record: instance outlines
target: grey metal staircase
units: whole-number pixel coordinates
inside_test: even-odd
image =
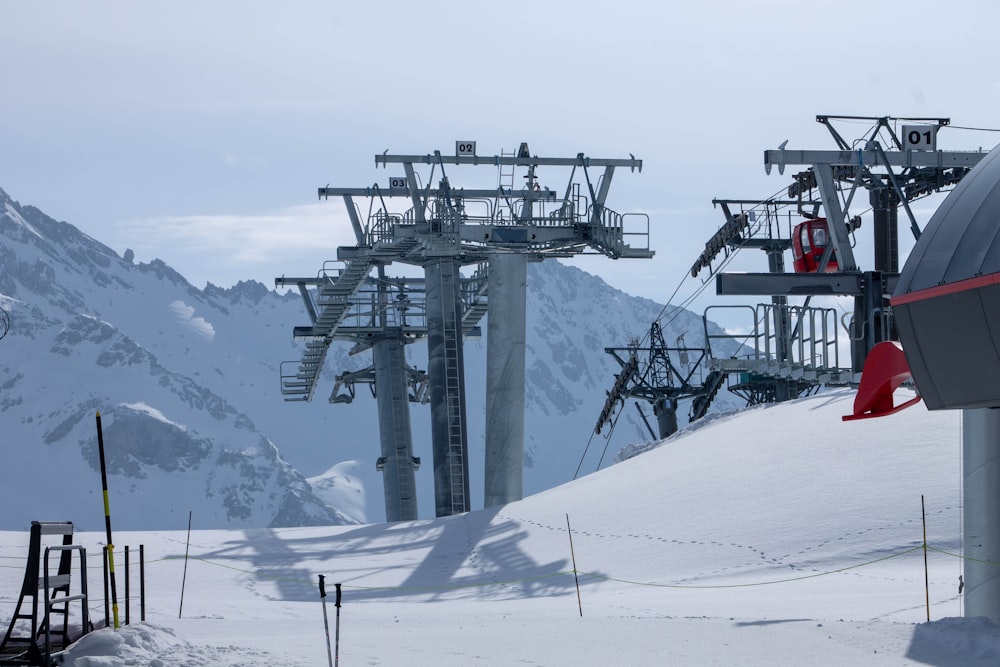
[[[294,338],[306,340],[306,348],[294,374],[287,374],[283,371],[281,377],[281,391],[287,401],[308,401],[312,398],[329,346],[338,327],[346,316],[351,305],[350,299],[358,290],[376,263],[365,257],[347,261],[337,278],[326,277],[318,284],[316,304],[318,310],[316,319],[311,327],[296,327],[293,331]]]

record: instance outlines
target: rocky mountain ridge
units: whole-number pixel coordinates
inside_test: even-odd
[[[374,399],[332,406],[324,400],[336,373],[366,365],[367,359],[348,356],[349,345],[332,346],[315,400],[304,405],[282,401],[278,379],[280,362],[298,359],[302,350],[292,341],[291,328],[308,320],[298,293],[280,293],[252,280],[225,289],[211,284],[199,290],[160,259],[138,264],[64,222],[53,220],[37,208],[19,204],[0,189],[0,306],[9,314],[10,330],[0,342],[0,420],[8,479],[0,493],[7,507],[0,529],[21,529],[31,520],[73,520],[92,529],[102,520],[94,416],[101,411],[108,448],[109,485],[116,524],[130,529],[181,527],[191,510],[202,527],[261,527],[383,520],[381,481],[374,468],[379,446]],[[529,267],[525,492],[534,493],[569,480],[576,467],[618,365],[603,349],[642,334],[662,311],[661,305],[616,291],[594,276],[551,260]],[[466,341],[466,370],[473,500],[481,504],[486,341]],[[430,429],[426,406],[411,405],[415,453],[430,463]],[[702,318],[685,311],[672,317],[668,336],[686,332],[688,344],[697,344]],[[430,464],[417,473],[421,516],[433,512]],[[616,437],[644,440],[645,429],[630,411]],[[426,349],[418,342],[407,349],[409,363],[426,368]],[[306,479],[322,485],[321,499]]]

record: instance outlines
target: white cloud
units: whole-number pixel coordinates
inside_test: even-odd
[[[335,260],[337,246],[356,244],[351,225],[341,202],[330,201],[291,207],[269,213],[246,215],[234,214],[212,215],[170,216],[120,221],[117,225],[116,242],[121,253],[127,247],[135,250],[137,261],[148,262],[155,258],[161,259],[199,288],[209,281],[221,286],[230,286],[241,280],[254,279],[269,285],[279,275],[315,275],[326,261]]]
[[[170,310],[174,313],[179,322],[193,330],[198,335],[210,342],[214,339],[215,333],[215,329],[208,321],[201,317],[193,317],[195,309],[184,302],[179,300],[175,300],[169,306]]]

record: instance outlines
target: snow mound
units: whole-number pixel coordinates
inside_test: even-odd
[[[169,667],[175,665],[184,665],[188,667],[216,667],[220,665],[263,664],[265,656],[259,651],[245,651],[232,646],[195,646],[177,638],[169,628],[149,623],[129,625],[117,630],[103,628],[87,634],[65,651],[61,665],[65,667]]]
[[[984,661],[984,664],[996,664],[1000,658],[1000,629],[989,619],[985,617],[955,618],[950,617],[931,622],[919,624],[915,626],[911,644],[907,657],[924,660],[933,658],[946,657],[951,661],[949,664],[978,664],[973,661]],[[958,662],[964,658],[969,662]]]

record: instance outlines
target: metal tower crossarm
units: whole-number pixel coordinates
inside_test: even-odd
[[[798,166],[818,164],[855,166],[862,167],[936,167],[942,168],[959,167],[974,167],[987,153],[966,151],[894,151],[884,152],[872,148],[853,150],[796,150],[780,148],[766,150],[764,154],[765,171],[769,174],[774,166],[778,166],[779,174],[783,174],[785,166],[792,165]]]
[[[411,191],[405,187],[332,187],[326,186],[318,188],[318,196],[324,199],[337,196],[360,197],[411,197]],[[497,188],[451,188],[447,189],[435,188],[420,189],[419,194],[433,198],[449,195],[457,199],[465,199],[480,198],[485,199],[510,196],[514,191],[499,187]],[[555,194],[552,190],[544,191],[535,194],[535,198],[555,200]]]
[[[436,164],[473,165],[549,166],[612,167],[625,167],[641,172],[643,160],[632,157],[628,158],[590,158],[581,153],[573,158],[556,158],[532,156],[527,157],[505,156],[445,155],[436,153],[424,155],[375,155],[375,165],[385,166],[389,164]]]
[[[839,197],[838,181],[853,180],[852,192],[859,184],[871,189],[881,187],[882,177],[873,175],[872,168],[883,168],[892,187],[906,207],[915,236],[919,236],[919,230],[907,203],[910,198],[926,191],[928,174],[921,171],[929,169],[937,175],[938,188],[952,184],[985,156],[983,152],[913,149],[885,151],[878,140],[878,133],[883,130],[888,131],[893,148],[905,148],[903,144],[889,126],[887,117],[865,118],[876,122],[871,135],[855,150],[849,149],[849,145],[831,125],[829,116],[819,116],[816,120],[828,126],[840,150],[788,150],[783,145],[778,149],[765,151],[764,158],[765,171],[769,174],[775,164],[782,175],[787,165],[810,166],[812,171],[796,176],[797,180],[808,181],[809,186],[795,185],[789,192],[797,191],[800,197],[803,187],[817,186],[828,219],[832,245],[842,269],[852,271],[858,268],[848,234],[846,223],[846,210]],[[893,168],[902,168],[906,177],[898,179]],[[947,119],[936,119],[940,126],[948,123]],[[945,174],[946,170],[958,170],[951,174]]]
[[[401,218],[392,227],[392,239],[419,237],[427,232],[420,227],[430,216],[426,209],[432,200],[445,203],[447,209],[458,210],[457,202],[479,199],[503,200],[510,209],[515,209],[514,199],[525,204],[508,220],[496,218],[496,211],[486,218],[467,215],[463,210],[455,216],[457,237],[465,246],[462,252],[474,252],[477,246],[487,246],[480,257],[491,254],[493,248],[550,254],[585,252],[588,247],[610,257],[650,258],[654,253],[648,248],[648,218],[645,231],[625,231],[626,218],[641,214],[620,214],[605,207],[615,169],[620,167],[641,171],[642,161],[636,158],[590,158],[581,153],[571,158],[530,156],[524,144],[518,154],[483,157],[475,155],[442,155],[439,151],[424,155],[376,155],[376,165],[398,164],[403,166],[406,176],[390,178],[389,188],[319,188],[320,197],[343,196],[348,205],[360,244],[373,246],[389,234],[374,235],[363,229],[351,200],[354,196],[379,197],[384,208],[386,198],[408,196],[413,207],[406,225]],[[528,186],[521,189],[500,186],[492,189],[452,189],[445,174],[445,165],[523,166],[528,170]],[[533,171],[539,167],[571,167],[570,182],[562,199],[547,188],[538,188]],[[573,197],[576,169],[581,169],[585,179],[589,208],[577,211]],[[419,187],[414,165],[432,165],[427,187]],[[563,202],[557,211],[547,214],[534,210],[533,202]],[[633,247],[627,242],[628,238],[645,236],[647,247]],[[430,184],[438,167],[441,172],[441,188],[432,188]],[[590,168],[604,168],[600,178],[591,179]]]

